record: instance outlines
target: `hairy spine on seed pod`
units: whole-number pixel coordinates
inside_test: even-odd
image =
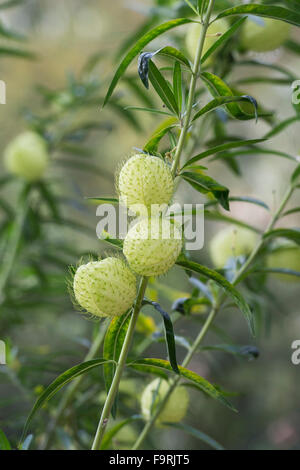
[[[130,229],[124,241],[123,251],[131,268],[137,273],[144,276],[158,276],[166,273],[175,263],[179,255],[182,248],[182,235],[180,230],[177,226],[169,220],[162,217],[153,217],[141,220]]]
[[[126,312],[133,304],[136,296],[136,279],[134,275],[123,260],[113,257],[109,257],[100,261],[92,261],[79,267],[75,273],[73,283],[74,296],[81,308],[94,315],[100,317],[110,317],[119,316]]]
[[[138,154],[133,156],[124,164],[119,173],[116,184],[120,197],[120,201],[135,212],[145,215],[150,214],[152,208],[152,213],[160,209],[153,206],[168,205],[174,192],[174,183],[170,168],[163,160],[158,157],[142,154]]]

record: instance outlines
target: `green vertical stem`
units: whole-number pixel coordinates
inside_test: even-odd
[[[139,289],[136,301],[126,335],[122,348],[112,383],[107,396],[102,412],[92,447],[92,450],[99,450],[103,439],[113,404],[115,400],[119,386],[120,381],[125,367],[128,354],[132,341],[137,319],[142,305],[148,281],[148,277],[143,277],[141,280]]]

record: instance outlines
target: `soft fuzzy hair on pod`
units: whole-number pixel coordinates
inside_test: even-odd
[[[171,171],[167,163],[159,157],[143,154],[135,154],[124,163],[118,172],[116,178],[116,186],[119,196],[121,204],[122,203],[131,209],[136,213],[146,215],[151,213],[151,209],[159,212],[159,209],[152,206],[164,206],[168,205],[173,195],[174,189],[174,182]]]
[[[155,217],[141,220],[130,229],[124,241],[123,252],[131,268],[137,273],[143,276],[159,276],[165,274],[175,263],[182,249],[182,233],[176,224],[165,218],[161,217]]]
[[[73,295],[76,302],[83,310],[97,317],[109,317],[120,316],[126,312],[133,304],[135,300],[137,291],[136,284],[136,278],[124,260],[117,257],[109,257],[104,259],[96,261],[91,261],[86,264],[82,264],[77,268],[73,278]]]

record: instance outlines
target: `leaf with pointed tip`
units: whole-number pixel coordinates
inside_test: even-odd
[[[154,63],[151,60],[149,63],[149,79],[152,85],[159,96],[168,109],[172,112],[178,115],[179,111],[173,92],[167,82]]]
[[[194,157],[190,159],[183,165],[182,169],[208,156],[214,155],[220,152],[231,149],[246,146],[251,146],[257,143],[265,141],[267,139],[253,139],[249,140],[244,140],[231,142],[214,147],[202,152]]]
[[[133,60],[143,49],[143,48],[153,40],[167,31],[179,26],[192,22],[192,20],[185,18],[178,18],[180,19],[175,19],[162,24],[148,32],[141,38],[135,44],[130,50],[121,63],[116,72],[105,98],[103,106],[107,103],[111,96],[118,82],[129,66]]]
[[[222,34],[220,38],[216,41],[214,43],[206,52],[202,57],[201,60],[202,65],[213,53],[218,48],[227,41],[230,37],[234,35],[235,33],[242,25],[247,18],[248,17],[242,17],[231,26],[226,33]]]
[[[135,421],[143,419],[144,418],[140,415],[135,415],[118,423],[112,428],[106,431],[106,432],[103,438],[102,443],[100,447],[100,450],[105,450],[109,449],[109,447],[113,438],[117,435],[119,431],[125,427],[127,425]]]
[[[253,337],[254,335],[254,320],[253,315],[248,305],[238,290],[221,275],[215,271],[210,269],[195,262],[186,259],[182,254],[178,259],[176,263],[179,266],[202,275],[209,279],[211,279],[216,282],[219,286],[223,288],[228,296],[231,297],[244,315],[246,319]]]
[[[229,193],[229,189],[219,183],[210,177],[206,175],[192,172],[185,171],[180,174],[184,180],[188,182],[192,187],[201,193],[204,194],[212,193],[216,199],[217,199],[224,209],[229,210],[229,203],[228,199]]]
[[[161,315],[163,319],[165,334],[165,338],[167,346],[168,354],[171,366],[173,370],[176,374],[179,374],[178,366],[176,356],[176,350],[174,333],[173,326],[171,319],[168,313],[164,311],[160,305],[156,302],[150,301],[144,299],[143,304],[146,305],[150,305],[154,307]]]
[[[293,229],[277,228],[279,229],[274,229],[270,231],[265,233],[263,238],[266,240],[272,238],[284,238],[294,242],[299,245],[300,245],[300,229]]]
[[[289,125],[294,123],[300,120],[300,115],[298,116],[293,116],[283,121],[276,126],[265,135],[265,138],[268,139],[278,134],[287,128]]]
[[[292,11],[280,6],[274,6],[270,5],[266,6],[257,4],[250,4],[248,5],[242,5],[230,8],[218,14],[213,21],[217,21],[218,19],[236,15],[242,15],[246,14],[271,18],[284,21],[300,27],[300,13]]]
[[[199,375],[194,372],[187,369],[183,367],[179,366],[179,371],[181,376],[186,379],[197,385],[198,388],[212,398],[219,401],[233,410],[236,411],[234,407],[228,402],[223,393],[216,388],[205,379]],[[172,368],[169,362],[165,360],[152,358],[143,358],[127,364],[128,366],[137,370],[141,371],[145,368],[150,367],[156,368],[172,372]]]
[[[218,97],[211,101],[195,114],[192,121],[194,121],[205,114],[206,114],[214,110],[219,107],[226,105],[230,103],[239,102],[249,102],[253,104],[253,98],[246,95],[241,95],[243,96],[230,96]],[[255,110],[255,105],[254,108]]]
[[[99,358],[84,362],[69,369],[64,372],[57,377],[43,392],[39,397],[35,403],[27,419],[25,424],[21,441],[24,441],[24,438],[27,433],[29,425],[37,412],[48,401],[65,385],[77,377],[107,362],[104,358]]]
[[[225,450],[224,447],[212,438],[206,434],[190,426],[183,423],[162,423],[165,425],[181,430],[187,434],[188,434],[195,438],[200,440],[209,446],[216,450]]]
[[[11,446],[4,432],[0,429],[0,450],[11,450]]]
[[[148,142],[145,145],[143,149],[146,153],[152,154],[157,152],[159,143],[164,136],[175,127],[177,126],[175,125],[171,125],[160,130],[159,132],[152,135]]]

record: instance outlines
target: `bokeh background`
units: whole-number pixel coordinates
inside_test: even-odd
[[[194,357],[189,367],[235,395],[231,398],[239,411],[235,414],[192,390],[191,404],[185,422],[205,432],[230,449],[300,449],[300,367],[291,363],[291,343],[300,336],[299,283],[284,283],[270,279],[268,286],[270,293],[262,319],[262,328],[256,341],[250,338],[242,316],[235,310],[222,312],[216,322],[236,344],[255,344],[260,352],[259,358],[251,361],[216,352],[202,351]],[[38,90],[39,85],[55,90],[64,90],[70,75],[78,76],[88,58],[95,53],[102,55],[94,72],[101,83],[99,98],[103,97],[118,61],[117,53],[122,43],[144,20],[150,1],[134,0],[85,0],[30,0],[23,6],[2,12],[1,19],[5,25],[26,35],[28,39],[22,45],[37,54],[35,61],[0,57],[0,78],[7,84],[7,105],[1,105],[1,153],[10,139],[27,127],[26,116],[29,111],[41,115],[49,111]],[[0,336],[10,345],[8,366],[0,366],[0,426],[13,442],[17,442],[26,416],[39,392],[59,373],[83,359],[95,323],[78,314],[66,296],[67,263],[64,273],[57,278],[57,290],[51,301],[32,309],[27,305],[11,319],[0,315]],[[75,232],[66,227],[49,227],[48,244],[52,238],[67,241],[69,246],[84,253],[103,253],[107,248],[95,238],[96,207],[85,204],[84,197],[115,194],[113,175],[117,166],[132,153],[134,147],[141,148],[157,124],[157,117],[137,115],[141,128],[140,132],[110,108],[101,109],[101,99],[98,106],[79,110],[76,119],[99,119],[108,126],[91,133],[88,146],[93,149],[91,160],[99,169],[98,173],[55,163],[55,154],[50,176],[60,181],[58,190],[62,198],[72,198],[75,202],[64,211],[91,229],[90,234]],[[289,160],[263,155],[255,155],[239,159],[243,177],[238,179],[221,163],[210,163],[210,174],[230,188],[232,195],[257,197],[273,208],[278,203],[292,170]],[[281,121],[292,114],[290,85],[245,84],[247,92],[263,102],[265,107],[277,111],[277,120]],[[154,448],[183,449],[207,448],[202,443],[177,431],[155,429],[150,437]],[[232,202],[231,215],[263,229],[268,221],[267,212],[261,207]],[[272,140],[271,147],[297,155],[300,151],[299,124],[295,124]],[[233,135],[242,135],[246,138],[261,137],[269,128],[260,119],[258,124],[234,122],[230,124]],[[263,58],[289,68],[300,77],[300,63],[283,48]],[[209,239],[224,225],[206,220],[204,249],[195,255],[200,262],[210,266]],[[146,381],[142,376],[133,381],[127,378],[124,386],[131,397],[130,406],[139,411],[139,396]],[[172,272],[160,282],[164,286],[190,292],[192,288],[175,267]],[[176,323],[176,334],[194,338],[195,322],[184,319]],[[122,84],[118,91],[123,105],[140,105],[136,96]],[[98,415],[103,395],[94,382],[92,386],[91,414]],[[199,194],[182,186],[177,196],[177,201],[202,202]],[[132,441],[140,428],[133,426],[124,429],[124,436],[119,438],[118,445]],[[159,301],[169,311],[174,299],[166,287],[159,292]],[[3,190],[11,205],[16,202],[17,182]],[[156,357],[165,357],[164,345],[154,343],[147,354]],[[282,220],[280,225],[299,226],[299,218],[296,213]],[[66,430],[61,439],[61,447],[74,448]],[[234,80],[246,76],[251,69],[244,67],[235,72]],[[80,399],[88,405],[88,382]],[[206,344],[217,342],[213,331],[206,339]],[[167,43],[167,36],[155,42],[160,45]],[[290,205],[299,205],[299,194]],[[16,276],[25,276],[23,266]],[[179,359],[185,351],[178,346]],[[41,431],[45,423],[42,419],[38,426]],[[87,422],[89,432],[93,433],[93,426]],[[82,430],[83,447],[87,438]],[[5,170],[0,159],[1,174]],[[136,62],[131,72],[135,73]]]

